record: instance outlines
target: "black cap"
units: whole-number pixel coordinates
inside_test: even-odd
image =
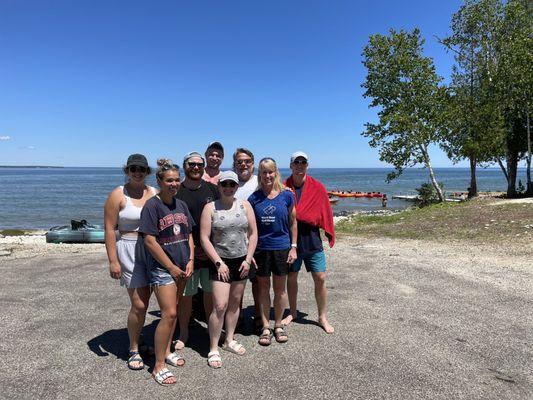
[[[224,149],[221,143],[217,141],[213,142],[211,142],[208,146],[206,150],[206,154],[209,150],[214,149],[219,150],[223,153],[224,153]]]
[[[126,165],[127,167],[134,166],[139,166],[143,167],[148,168],[148,164],[147,160],[145,156],[141,154],[133,154],[128,157]]]

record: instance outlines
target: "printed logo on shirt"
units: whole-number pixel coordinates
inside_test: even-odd
[[[276,209],[277,208],[273,205],[270,205],[264,209],[263,212],[265,214],[270,215],[274,213]]]
[[[176,213],[174,214],[169,214],[159,220],[159,232],[160,232],[173,225],[178,224],[183,224],[187,226],[188,226],[188,220],[185,214],[181,213]]]
[[[174,235],[178,236],[181,230],[179,225],[177,224],[175,224],[173,228],[173,231]]]

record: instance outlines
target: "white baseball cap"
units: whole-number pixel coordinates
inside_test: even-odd
[[[301,151],[296,151],[298,152],[293,153],[291,157],[291,163],[293,163],[298,157],[302,157],[307,161],[309,161],[309,158],[306,153],[305,153]]]

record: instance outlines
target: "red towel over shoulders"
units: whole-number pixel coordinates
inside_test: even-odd
[[[296,203],[297,220],[304,223],[323,229],[329,242],[329,246],[333,247],[335,240],[335,235],[333,218],[333,214],[326,189],[322,183],[308,175],[307,174],[302,190],[300,198]],[[285,182],[286,186],[295,191],[294,183],[291,175]]]

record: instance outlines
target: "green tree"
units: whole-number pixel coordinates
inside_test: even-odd
[[[436,191],[439,201],[444,201],[444,195],[437,182],[428,151],[430,145],[439,142],[439,131],[442,121],[443,88],[438,85],[442,79],[436,74],[432,59],[423,55],[423,40],[418,29],[408,32],[402,30],[398,32],[391,28],[388,35],[371,35],[363,51],[363,63],[367,70],[367,77],[362,86],[365,90],[364,96],[371,99],[370,107],[378,107],[379,123],[365,123],[366,130],[361,134],[369,139],[370,147],[379,148],[380,159],[394,166],[395,170],[387,176],[388,182],[400,175],[406,167],[422,164],[428,169],[431,183]]]
[[[455,53],[456,64],[453,68],[451,83],[449,89],[449,97],[446,134],[441,146],[454,162],[468,158],[470,166],[470,177],[469,198],[477,195],[476,167],[481,163],[488,162],[494,159],[494,154],[501,151],[505,135],[504,120],[498,100],[495,77],[498,65],[498,38],[502,21],[503,7],[500,0],[468,0],[452,17],[452,35],[440,42]]]
[[[525,154],[527,169],[526,191],[529,196],[533,195],[533,186],[531,180],[532,141],[531,136],[531,98],[533,91],[533,28],[531,20],[532,3],[524,0],[509,0],[505,6],[499,39],[499,59],[496,80],[499,93],[498,98],[502,105],[507,121],[506,160],[508,165],[503,168],[508,181],[508,195],[514,195],[518,160]],[[500,161],[500,166],[504,166]]]

